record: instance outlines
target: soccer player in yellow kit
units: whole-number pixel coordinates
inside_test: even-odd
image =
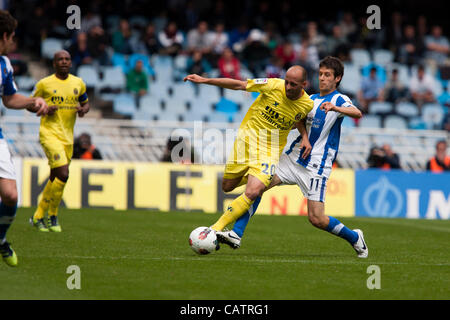
[[[303,88],[306,86],[306,70],[299,66],[292,66],[286,73],[285,79],[265,78],[243,81],[226,78],[206,78],[193,74],[186,76],[183,81],[189,81],[199,84],[206,84],[213,85],[227,89],[242,90],[261,93],[249,109],[240,126],[234,145],[233,151],[228,158],[223,178],[222,188],[224,192],[230,192],[240,185],[246,184],[245,192],[235,199],[228,207],[219,219],[211,228],[216,231],[221,231],[229,224],[235,221],[248,210],[257,197],[262,195],[265,189],[270,183],[281,153],[286,143],[288,134],[292,128],[297,127],[299,131],[305,133],[306,129],[301,119],[305,118],[313,107],[313,102]]]
[[[55,53],[53,61],[54,74],[42,79],[37,83],[32,96],[44,98],[48,105],[55,109],[54,114],[41,119],[40,130],[40,142],[48,159],[50,170],[50,178],[43,191],[43,195],[38,207],[30,221],[39,231],[46,232],[50,231],[61,232],[61,227],[58,222],[57,216],[64,189],[69,176],[69,166],[73,152],[73,130],[77,115],[82,118],[90,109],[86,92],[86,86],[82,79],[69,73],[71,66],[71,56],[67,51],[62,50]],[[48,210],[48,228],[44,218],[45,214]]]

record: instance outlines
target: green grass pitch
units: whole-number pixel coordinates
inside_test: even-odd
[[[240,249],[233,250],[223,245],[219,251],[205,256],[198,256],[188,246],[188,235],[196,226],[209,226],[218,218],[218,214],[178,212],[115,211],[103,209],[76,210],[60,209],[60,217],[63,233],[42,234],[27,223],[34,209],[21,208],[7,236],[19,256],[19,268],[10,268],[0,261],[0,274],[1,282],[0,299],[216,299],[265,299],[286,300],[309,299],[450,299],[450,221],[360,218],[341,218],[342,222],[351,228],[363,229],[369,249],[369,259],[358,259],[351,246],[342,239],[312,227],[306,217],[256,215],[250,223]],[[77,265],[80,269],[81,289],[68,290],[67,279],[72,275],[65,272],[70,265]],[[367,279],[372,275],[366,272],[370,265],[380,266],[380,289],[367,289]]]

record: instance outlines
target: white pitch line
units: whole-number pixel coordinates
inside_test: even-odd
[[[450,266],[450,263],[439,263],[435,264],[431,263],[418,263],[396,262],[383,262],[371,261],[355,258],[355,260],[341,261],[323,261],[299,259],[264,259],[254,258],[246,259],[242,256],[238,256],[230,258],[217,255],[212,256],[198,257],[134,257],[123,256],[121,257],[99,256],[45,256],[41,256],[41,258],[64,258],[68,259],[105,260],[115,260],[130,259],[137,260],[160,261],[208,261],[207,259],[213,259],[209,261],[220,261],[232,262],[238,260],[253,263],[289,263],[312,264],[335,265],[375,265],[405,265],[428,266]]]

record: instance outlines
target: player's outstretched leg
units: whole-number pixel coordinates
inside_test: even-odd
[[[231,231],[227,230],[217,232],[217,235],[219,242],[229,245],[231,248],[236,249],[240,247],[242,237],[249,221],[256,211],[258,207],[261,199],[259,195],[250,207],[248,211],[243,214],[235,223]]]
[[[319,201],[308,200],[308,217],[310,222],[316,227],[326,231],[342,238],[346,240],[355,250],[359,258],[366,258],[368,255],[368,249],[365,243],[362,231],[358,229],[352,230],[348,228],[337,219],[331,216],[326,216],[324,213],[324,203]]]

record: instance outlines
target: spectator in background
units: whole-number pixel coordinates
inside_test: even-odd
[[[272,55],[270,50],[263,41],[264,39],[264,35],[259,29],[254,29],[250,32],[247,43],[242,52],[242,58],[244,62],[252,73],[254,77],[260,77],[264,76],[265,72],[265,68],[269,61]]]
[[[228,46],[229,39],[228,35],[225,31],[225,28],[224,23],[220,22],[215,25],[215,27],[214,31],[209,33],[209,38],[208,42],[209,42],[211,47],[213,58],[217,58],[221,56],[223,52]]]
[[[343,16],[338,25],[340,26],[342,34],[348,41],[352,41],[354,36],[358,29],[357,30],[357,25],[354,20],[351,12],[344,12]]]
[[[33,10],[33,15],[28,20],[25,30],[26,30],[25,35],[29,43],[29,47],[35,55],[40,55],[41,47],[41,41],[47,37],[48,30],[49,26],[49,22],[44,16],[44,9],[40,6],[36,6]]]
[[[423,65],[419,65],[417,70],[417,74],[411,79],[409,90],[410,90],[413,102],[417,104],[420,109],[424,103],[430,103],[435,101],[435,97],[433,91],[436,84],[434,80],[430,75],[426,73]]]
[[[11,65],[13,68],[13,72],[14,76],[22,76],[27,74],[28,72],[28,67],[27,63],[22,54],[17,51],[18,45],[18,39],[16,36],[13,40],[13,44],[15,44],[9,49],[11,50],[8,54],[8,58],[10,59]]]
[[[200,51],[203,55],[207,55],[211,53],[212,47],[210,31],[208,29],[208,25],[206,21],[199,21],[197,28],[190,30],[187,35],[187,48],[190,53],[192,53],[195,51]]]
[[[371,67],[369,76],[363,78],[361,83],[361,87],[357,94],[360,105],[365,113],[369,113],[369,106],[371,102],[378,101],[383,101],[384,97],[383,90],[384,86],[382,82],[378,79],[377,74],[377,67]]]
[[[427,59],[431,60],[435,69],[439,65],[444,64],[450,52],[450,45],[448,40],[442,33],[442,27],[436,25],[431,28],[431,34],[425,37],[426,52],[425,54]]]
[[[422,39],[416,36],[416,32],[414,26],[410,25],[405,25],[404,30],[403,37],[398,51],[399,57],[398,55],[399,62],[407,65],[410,67],[413,65],[419,64],[423,58],[424,55],[425,45]]]
[[[307,71],[309,80],[315,78],[314,74],[317,70],[319,63],[319,57],[318,50],[316,46],[310,42],[309,35],[305,33],[302,36],[300,45],[294,46],[297,60],[296,64],[297,63],[304,67]]]
[[[391,76],[386,85],[384,89],[385,94],[386,98],[386,101],[396,104],[402,101],[405,101],[409,99],[409,92],[407,86],[402,83],[399,79],[398,73],[398,69],[393,69],[392,72]]]
[[[241,19],[241,21],[239,25],[230,31],[229,36],[229,45],[233,50],[234,52],[238,52],[238,53],[242,52],[245,47],[246,42],[250,33],[250,31],[247,24],[245,19]]]
[[[279,44],[283,42],[283,40],[281,36],[277,31],[277,27],[273,22],[269,22],[265,24],[264,35],[265,33],[264,41],[269,49],[271,50],[275,50],[278,46]]]
[[[84,31],[77,34],[76,42],[70,46],[68,50],[72,57],[72,63],[74,70],[77,70],[80,65],[89,64],[93,63],[93,59],[88,49],[87,42],[87,35]]]
[[[348,42],[345,37],[342,33],[341,28],[339,25],[334,25],[332,29],[332,35],[328,37],[327,41],[326,42],[326,50],[327,54],[334,56],[339,56],[344,50],[344,52],[348,52],[349,51],[349,47]]]
[[[391,22],[390,31],[386,35],[386,47],[394,53],[395,60],[398,61],[399,51],[399,45],[402,41],[403,37],[403,26],[402,28],[403,21],[403,17],[400,12],[396,11],[391,14]]]
[[[143,68],[143,62],[140,60],[138,60],[135,65],[134,69],[130,71],[127,75],[126,80],[127,80],[126,84],[127,90],[135,95],[136,101],[137,106],[140,107],[140,98],[148,93],[148,77]]]
[[[99,150],[92,144],[91,140],[91,136],[87,133],[82,133],[79,137],[75,139],[74,143],[73,158],[76,159],[92,160],[93,159],[99,160],[103,158]]]
[[[309,21],[307,25],[307,36],[308,34],[309,43],[317,48],[318,53],[319,57],[323,57],[326,53],[327,46],[326,41],[326,37],[318,31],[317,23],[314,21]]]
[[[130,43],[131,37],[131,29],[127,20],[125,19],[121,19],[120,22],[119,26],[119,30],[113,33],[112,38],[112,46],[115,52],[127,55],[133,53],[132,50],[131,41]]]
[[[239,80],[241,79],[240,70],[240,62],[234,55],[233,51],[229,48],[228,47],[223,50],[222,56],[219,58],[218,63],[218,68],[220,73],[220,77],[230,78]]]
[[[437,142],[436,147],[436,152],[434,157],[433,157],[427,162],[426,169],[432,172],[436,173],[440,173],[446,171],[450,171],[450,156],[446,156],[447,146],[447,142],[444,140],[442,140]]]
[[[143,48],[142,52],[143,51],[146,54],[152,55],[158,53],[160,49],[160,45],[154,24],[151,23],[146,26],[144,33],[142,34],[140,43]]]
[[[272,57],[269,63],[266,67],[265,73],[266,71],[266,73],[265,77],[270,78],[284,78],[285,73],[285,69],[283,69],[284,63],[284,62],[281,58],[274,56],[276,57]]]
[[[100,15],[94,12],[95,11],[91,8],[87,10],[86,14],[82,15],[81,23],[81,27],[80,31],[88,33],[93,27],[102,27],[102,23]]]
[[[172,21],[168,23],[165,29],[159,32],[158,39],[162,47],[161,52],[162,54],[169,55],[173,57],[177,55],[181,52],[183,43],[184,41],[184,37],[182,33],[178,29],[176,23]]]
[[[187,70],[188,74],[196,74],[202,76],[207,76],[208,72],[210,72],[212,68],[208,61],[204,57],[202,51],[198,50],[197,50],[193,52],[192,56],[188,58],[187,65]]]
[[[292,43],[288,41],[285,41],[285,42],[281,44],[276,48],[275,52],[275,56],[283,61],[283,68],[287,70],[288,69],[293,65],[295,64],[297,56]]]
[[[110,61],[109,56],[107,51],[108,45],[108,38],[104,30],[101,26],[94,26],[89,30],[87,38],[87,44],[88,50],[94,60],[95,60],[101,65],[109,65]]]
[[[396,169],[400,169],[400,163],[399,156],[393,152],[389,144],[384,144],[381,148],[374,146],[370,151],[369,156],[367,160],[369,168],[379,168],[385,170]]]

